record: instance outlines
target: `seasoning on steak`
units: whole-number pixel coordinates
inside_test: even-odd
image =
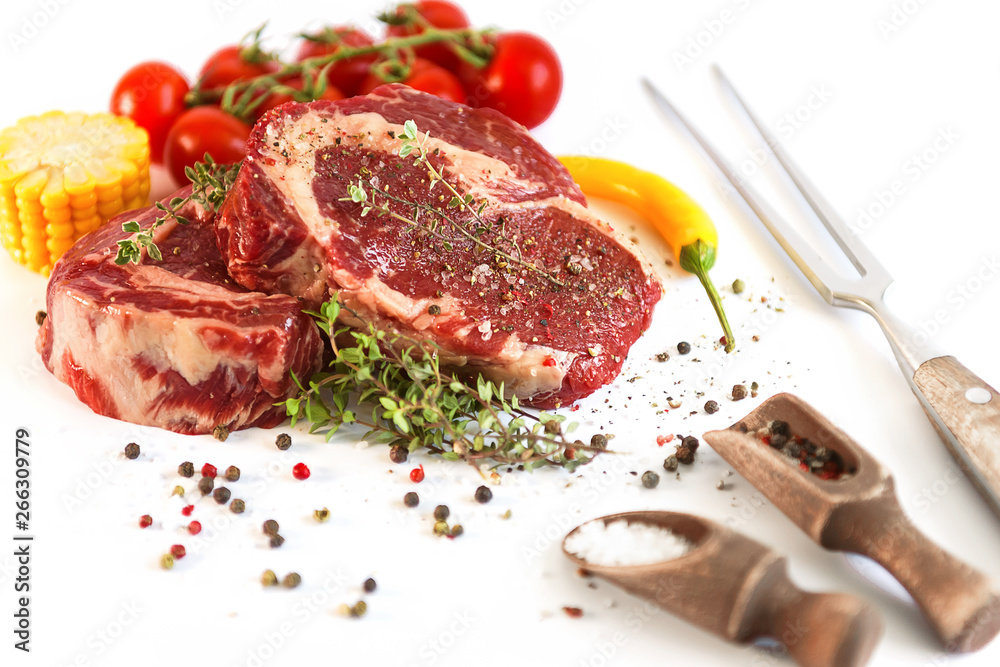
[[[662,290],[656,276],[629,241],[587,210],[585,198],[564,168],[521,127],[494,110],[469,108],[398,85],[387,85],[368,95],[339,101],[288,104],[267,113],[255,127],[247,143],[247,158],[217,220],[218,241],[232,277],[248,289],[295,295],[314,307],[333,292],[363,320],[440,346],[443,363],[505,383],[506,390],[539,407],[559,406],[587,395],[616,377],[632,344],[647,327]],[[431,189],[426,166],[399,155],[406,120],[415,120],[431,163],[464,195],[471,194],[476,208],[485,202],[480,225],[467,210],[447,207],[452,196],[440,182]],[[349,186],[361,182],[377,203],[387,201],[374,190],[414,204],[430,205],[489,247],[485,250],[431,210],[420,211],[418,227],[372,210],[362,216],[364,204],[350,200]],[[389,209],[413,221],[415,206],[391,201]],[[342,309],[348,325],[362,325]],[[510,257],[539,268],[533,271]]]
[[[289,370],[305,378],[319,369],[322,342],[318,330],[294,298],[247,291],[230,280],[215,242],[213,217],[192,203],[181,212],[192,221],[188,226],[168,220],[153,236],[164,258],[158,263],[144,256],[140,264],[115,265],[116,242],[130,236],[122,231],[122,222],[135,218],[145,229],[159,213],[154,207],[123,214],[79,241],[57,262],[47,287],[47,316],[40,330],[36,345],[48,369],[76,392],[77,396],[97,413],[138,424],[152,425],[187,434],[209,433],[219,424],[234,430],[252,426],[271,427],[285,420],[284,409],[273,404],[294,394]],[[183,197],[190,189],[175,194]]]

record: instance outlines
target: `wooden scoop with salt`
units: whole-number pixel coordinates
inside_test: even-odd
[[[570,531],[563,543],[564,553],[580,567],[636,595],[653,601],[666,610],[728,640],[745,643],[767,636],[779,640],[802,667],[859,667],[869,660],[883,628],[880,618],[866,603],[851,595],[804,592],[788,579],[785,559],[766,546],[714,522],[686,514],[662,511],[642,511],[611,515],[597,519],[609,533],[622,522],[645,533],[658,528],[665,539],[675,542],[662,551],[650,546],[650,539],[644,535],[643,549],[630,548],[616,554],[600,548],[600,536],[590,537],[589,523]],[[676,557],[659,560],[679,542],[686,544]]]

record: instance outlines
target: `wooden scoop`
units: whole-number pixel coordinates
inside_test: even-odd
[[[639,511],[612,515],[596,519],[606,524],[620,520],[664,528],[696,545],[679,558],[645,565],[606,566],[587,562],[567,550],[565,540],[562,549],[580,568],[601,577],[633,594],[653,601],[670,612],[728,640],[744,643],[763,637],[772,637],[782,642],[796,662],[804,667],[859,667],[868,661],[882,631],[881,619],[866,603],[851,595],[809,593],[798,588],[788,579],[785,559],[764,545],[713,522],[687,514],[661,511]]]
[[[969,652],[985,646],[1000,630],[1000,596],[996,582],[942,550],[921,533],[907,518],[899,504],[891,475],[864,449],[805,402],[790,394],[777,394],[727,430],[707,432],[703,438],[738,472],[760,491],[818,544],[829,549],[868,555],[890,572],[909,592],[948,652]],[[856,474],[837,480],[823,480],[815,474],[801,470],[786,454],[768,446],[753,434],[774,420],[787,421],[791,433],[838,453],[848,468],[856,468]]]

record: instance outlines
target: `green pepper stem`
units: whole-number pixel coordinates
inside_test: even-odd
[[[710,277],[708,271],[714,265],[715,257],[715,248],[700,239],[694,243],[683,246],[679,255],[681,267],[694,275],[699,279],[707,294],[725,334],[725,351],[728,353],[735,349],[735,339],[722,305],[721,298]]]

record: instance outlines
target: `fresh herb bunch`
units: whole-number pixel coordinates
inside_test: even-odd
[[[207,152],[203,161],[185,169],[185,174],[194,186],[192,192],[186,197],[173,197],[167,205],[157,201],[155,207],[162,212],[149,227],[143,230],[136,220],[128,221],[122,225],[123,231],[136,235],[132,238],[118,241],[118,252],[114,263],[121,265],[140,262],[142,250],[145,249],[150,258],[156,261],[162,261],[162,253],[153,241],[154,230],[172,218],[180,224],[189,224],[189,220],[178,213],[186,204],[193,201],[209,211],[216,212],[221,205],[234,182],[243,161],[232,164],[217,164]]]
[[[356,424],[369,428],[363,438],[390,445],[404,445],[410,452],[423,448],[448,460],[463,460],[475,464],[488,460],[501,464],[520,464],[527,470],[551,464],[573,470],[602,450],[566,438],[576,424],[563,425],[565,416],[541,412],[536,415],[522,409],[516,397],[505,398],[504,387],[480,376],[470,385],[441,367],[439,349],[435,344],[378,329],[371,323],[363,332],[339,325],[337,320],[344,306],[334,298],[322,305],[319,312],[308,311],[330,338],[334,356],[327,370],[316,374],[305,385],[296,377],[299,394],[281,403],[294,424],[300,419],[311,423],[310,432],[325,432],[328,441],[343,425]],[[353,346],[342,346],[338,341],[350,336]],[[358,315],[347,309],[355,319]]]

